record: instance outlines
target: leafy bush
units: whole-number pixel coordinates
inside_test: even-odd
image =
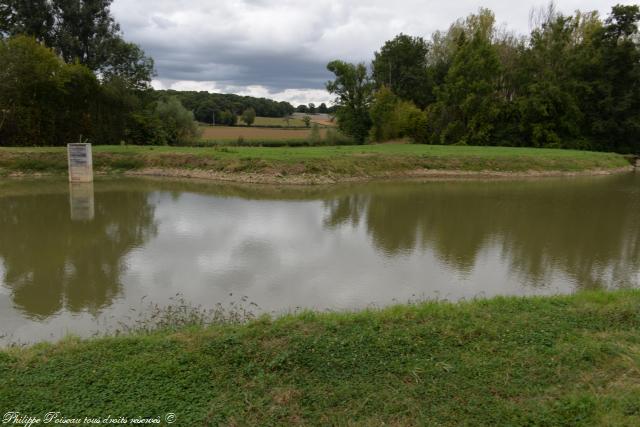
[[[380,142],[406,137],[410,137],[416,142],[424,143],[427,139],[427,123],[426,114],[410,101],[404,101],[399,98],[387,87],[384,87],[376,93],[375,98],[370,110],[370,113],[373,126],[370,132],[370,138],[375,141]]]
[[[80,135],[92,137],[96,117],[92,113],[97,105],[93,96],[99,87],[96,77],[84,66],[75,64],[67,65],[52,51],[30,37],[18,36],[0,41],[0,145],[63,145],[70,141],[77,141]]]
[[[169,144],[187,144],[196,138],[199,134],[199,130],[193,114],[185,108],[177,98],[171,97],[166,100],[162,100],[157,103],[155,110],[154,115],[162,124],[162,129],[167,135],[167,140]]]
[[[177,145],[194,143],[199,133],[199,128],[194,120],[193,113],[186,110],[177,98],[169,98],[166,100],[162,100],[156,103],[155,107],[151,108],[132,114],[128,125],[126,138],[128,143],[138,145]]]
[[[129,144],[142,145],[169,145],[169,136],[165,130],[161,121],[152,111],[143,111],[132,114],[127,129],[127,135],[126,139]]]

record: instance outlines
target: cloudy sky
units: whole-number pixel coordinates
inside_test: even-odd
[[[368,62],[383,43],[400,32],[428,37],[434,30],[446,30],[451,22],[476,11],[482,6],[493,9],[498,22],[519,33],[529,33],[529,12],[534,7],[545,6],[547,0],[393,0],[315,0],[311,1],[289,0],[115,0],[111,10],[120,23],[126,39],[140,44],[155,60],[158,75],[153,83],[155,88],[171,88],[179,90],[199,90],[267,97],[294,103],[325,102],[331,99],[324,89],[324,83],[332,77],[325,69],[327,62],[333,59]],[[632,4],[636,2],[620,0],[556,0],[558,9],[569,14],[577,9],[599,11],[605,16],[616,3]]]

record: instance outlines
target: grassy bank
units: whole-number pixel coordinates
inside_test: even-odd
[[[623,291],[611,293],[597,292],[546,298],[500,298],[453,304],[438,302],[351,313],[316,314],[308,313],[273,320],[265,318],[243,325],[225,325],[83,341],[75,339],[0,352],[0,410],[37,416],[54,409],[66,417],[103,416],[159,416],[175,412],[178,425],[494,425],[545,425],[549,426],[636,425],[640,423],[640,291]]]
[[[290,147],[152,147],[130,146],[94,146],[94,167],[99,172],[142,171],[152,169],[157,173],[169,170],[198,171],[216,178],[247,178],[260,182],[296,181],[292,177],[304,182],[318,180],[328,182],[349,178],[369,178],[410,175],[428,175],[439,172],[452,173],[531,174],[591,172],[630,167],[629,161],[618,154],[563,150],[492,147],[469,147],[402,144],[385,144],[361,146]],[[39,173],[65,173],[67,166],[65,148],[0,148],[0,173],[4,175]]]

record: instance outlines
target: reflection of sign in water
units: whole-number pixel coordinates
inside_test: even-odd
[[[67,145],[68,151],[69,179],[72,182],[93,182],[92,152],[92,148],[91,144],[81,143],[73,143]]]
[[[71,221],[89,221],[94,219],[94,195],[93,182],[87,183],[70,183],[70,201]]]

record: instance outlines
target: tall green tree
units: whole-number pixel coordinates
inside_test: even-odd
[[[0,143],[7,146],[10,141],[14,141],[22,145],[26,145],[31,141],[37,143],[44,140],[50,140],[50,136],[55,133],[55,116],[61,93],[61,82],[58,78],[63,64],[52,51],[41,45],[32,38],[24,36],[19,36],[0,42],[0,109],[3,115],[2,139]]]
[[[530,41],[530,48],[524,52],[521,64],[524,83],[516,101],[519,112],[520,127],[527,145],[538,147],[565,147],[573,145],[575,141],[579,140],[582,115],[577,98],[578,82],[575,75],[576,66],[575,62],[576,46],[574,39],[576,26],[573,18],[560,15],[551,15],[540,27],[533,30]]]
[[[595,45],[600,66],[598,70],[591,70],[590,76],[598,76],[590,82],[591,93],[597,96],[593,104],[586,104],[587,121],[600,149],[608,148],[618,151],[640,153],[640,51],[638,25],[640,18],[640,9],[638,5],[629,6],[617,5],[612,8],[612,12],[596,35]],[[595,109],[587,107],[595,105]]]
[[[370,115],[372,123],[372,127],[370,133],[371,139],[378,142],[386,141],[397,137],[398,131],[398,127],[395,121],[395,113],[396,107],[400,100],[387,86],[384,86],[376,91],[370,110]]]
[[[112,0],[52,0],[53,12],[55,19],[53,48],[59,52],[66,62],[78,61],[94,71],[99,71],[109,59],[109,50],[114,39],[119,38],[119,26],[111,15],[109,8]]]
[[[99,90],[99,85],[94,75],[84,66],[77,64],[66,64],[53,52],[32,38],[25,36],[18,36],[0,41],[0,145],[60,145],[77,140],[79,135],[92,136],[94,130],[96,107],[96,95]]]
[[[500,110],[500,105],[497,93],[497,78],[500,73],[500,65],[497,54],[489,39],[482,32],[476,32],[469,41],[464,33],[459,34],[458,49],[452,64],[446,76],[444,84],[438,89],[437,96],[438,100],[430,109],[430,118],[433,123],[437,143],[452,144],[457,143],[475,145],[487,145],[491,144]]]
[[[374,53],[374,59],[372,63],[372,76],[378,88],[386,86],[403,99],[411,101],[423,108],[434,101],[433,86],[427,67],[427,57],[429,53],[429,47],[426,41],[421,37],[412,37],[404,34],[400,34],[393,39],[387,41],[379,51]]]
[[[335,80],[327,82],[326,87],[329,93],[336,95],[335,104],[337,105],[336,116],[340,130],[352,137],[360,144],[364,143],[368,135],[371,124],[369,109],[372,99],[374,86],[368,74],[365,63],[352,64],[339,60],[328,63],[327,69],[335,74]]]
[[[147,90],[152,77],[155,73],[153,59],[147,56],[143,50],[137,45],[133,43],[129,43],[120,38],[113,38],[107,47],[107,59],[99,68],[99,74],[104,81],[110,81],[116,79],[123,81],[130,88],[134,90]]]
[[[53,12],[53,6],[51,0],[33,0],[29,1],[17,0],[3,0],[0,4],[0,36],[6,37],[19,34],[32,36],[48,45],[52,44],[55,19]]]

